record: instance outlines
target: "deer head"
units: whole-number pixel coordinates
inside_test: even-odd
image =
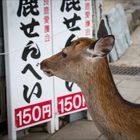
[[[94,68],[95,70],[98,63],[100,63],[100,60],[105,58],[110,51],[112,50],[114,42],[114,36],[112,35],[107,35],[106,36],[107,32],[106,28],[104,28],[104,24],[103,19],[100,24],[98,35],[98,38],[100,39],[89,38],[83,37],[75,40],[70,43],[69,46],[66,47],[60,52],[47,59],[43,60],[41,63],[41,69],[49,76],[54,76],[58,77],[67,81],[78,83],[79,79],[81,80],[82,76],[87,74],[87,70],[90,71],[90,67],[92,67],[92,72]]]

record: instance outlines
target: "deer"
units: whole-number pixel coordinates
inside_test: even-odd
[[[85,37],[81,37],[73,41],[65,47],[58,53],[44,60],[40,64],[41,70],[50,77],[55,76],[67,81],[76,83],[80,88],[84,95],[85,101],[93,121],[100,132],[109,140],[140,140],[140,104],[136,104],[128,101],[123,98],[119,92],[115,84],[109,65],[108,59],[107,57],[114,45],[115,41],[115,37],[112,35],[108,35],[107,30],[105,26],[104,20],[101,20],[98,31],[97,35],[99,39]]]

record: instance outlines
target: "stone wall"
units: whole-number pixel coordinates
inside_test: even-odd
[[[104,14],[106,14],[110,11],[112,7],[119,3],[122,4],[122,5],[124,8],[127,20],[127,21],[129,28],[131,34],[139,25],[140,27],[140,0],[133,0],[135,1],[129,0],[104,0],[103,7]]]

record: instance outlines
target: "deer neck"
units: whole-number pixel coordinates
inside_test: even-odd
[[[110,110],[111,115],[115,111],[116,105],[118,109],[120,105],[120,109],[124,101],[120,94],[119,94],[117,89],[114,83],[109,67],[108,63],[106,58],[105,58],[98,60],[101,61],[96,63],[92,68],[92,65],[90,63],[84,71],[86,71],[82,76],[83,80],[79,80],[83,82],[79,82],[79,84],[78,84],[82,91],[83,91],[86,102],[90,112],[94,113],[94,117],[97,113],[99,116],[99,112],[100,112],[104,113],[100,116],[106,116],[107,113],[108,115]],[[110,117],[109,115],[108,117]]]
[[[82,77],[81,75],[82,81],[81,79],[78,85],[80,86],[84,93],[85,97],[91,95],[93,95],[94,98],[100,100],[105,100],[109,99],[109,102],[111,102],[110,98],[115,97],[112,99],[121,100],[121,97],[114,83],[114,81],[112,77],[108,63],[106,58],[102,58],[104,59],[100,59],[97,63],[97,66],[96,63],[95,63],[92,68],[92,64],[89,64],[89,65],[86,63],[87,66],[84,67],[86,67],[84,71],[86,72],[82,73]]]
[[[91,63],[84,71],[88,70],[86,71],[88,72],[83,73],[81,79],[82,82],[77,83],[80,87],[84,95],[88,109],[96,125],[101,132],[107,137],[113,140],[116,136],[116,140],[118,140],[119,135],[120,137],[120,131],[123,138],[124,135],[124,139],[128,138],[129,140],[129,136],[133,137],[134,136],[130,134],[135,134],[138,136],[138,140],[140,138],[139,131],[138,133],[140,127],[139,123],[140,113],[140,106],[133,105],[135,104],[130,103],[122,98],[117,89],[113,80],[109,67],[107,60],[108,59],[101,59],[99,63],[98,61],[96,65],[94,62],[95,66],[91,67]],[[135,113],[135,117],[133,117],[134,115]],[[127,114],[128,116],[125,115]]]

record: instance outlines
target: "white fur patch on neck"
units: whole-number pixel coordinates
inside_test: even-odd
[[[89,49],[89,47],[86,51],[87,53],[93,55],[94,53],[94,49]]]
[[[92,55],[87,55],[89,56],[84,56],[85,59],[90,62],[94,63],[98,61],[101,57],[92,57]]]
[[[88,55],[89,53],[89,56],[95,57],[95,56],[99,58],[100,58],[104,57],[104,53],[101,51],[97,51],[99,50],[93,49],[93,50],[88,48],[86,51]]]
[[[83,57],[87,60],[93,63],[96,62],[101,58],[103,58],[102,54],[98,54],[98,52],[94,50],[88,48],[86,51],[85,55]]]

